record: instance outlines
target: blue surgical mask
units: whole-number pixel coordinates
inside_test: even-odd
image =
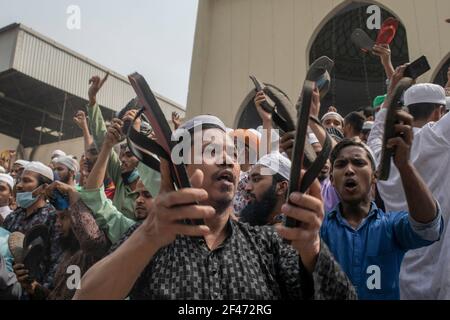
[[[122,174],[122,177],[124,181],[124,183],[128,185],[134,182],[139,178],[139,174],[137,169],[135,169],[130,173],[126,173]]]
[[[16,201],[19,207],[26,209],[30,207],[38,201],[39,197],[33,197],[32,192],[20,192],[22,193],[17,193],[16,197]]]
[[[55,171],[57,170],[53,171],[54,177],[54,181],[61,181],[61,179],[57,171]]]

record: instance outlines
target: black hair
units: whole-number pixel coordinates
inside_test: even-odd
[[[289,180],[285,178],[278,173],[277,173],[272,176],[273,178],[273,185],[274,185],[281,182],[287,181]]]
[[[413,116],[415,120],[427,120],[431,115],[437,108],[441,107],[441,105],[432,103],[416,103],[418,104],[413,104],[408,106],[409,113]]]
[[[357,112],[352,112],[345,117],[344,122],[345,125],[349,124],[352,127],[356,134],[360,134],[362,130],[365,120],[366,120],[364,116]]]
[[[376,171],[375,165],[372,156],[368,150],[368,147],[364,144],[360,142],[353,139],[345,139],[338,143],[332,151],[330,157],[331,165],[332,169],[334,167],[334,163],[342,150],[348,147],[355,146],[355,147],[359,147],[365,150],[373,171]]]
[[[38,174],[38,185],[40,186],[46,184],[51,184],[52,182],[52,180],[40,174]]]
[[[374,115],[374,111],[372,107],[367,107],[362,110],[363,114],[366,119],[370,117],[373,117]]]
[[[92,143],[88,148],[86,151],[86,153],[89,153],[93,155],[94,156],[98,156],[98,149],[96,147],[95,143]]]

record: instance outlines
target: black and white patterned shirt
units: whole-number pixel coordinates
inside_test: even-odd
[[[170,245],[159,250],[141,274],[130,293],[130,299],[156,299],[233,300],[326,299],[356,299],[355,289],[332,256],[325,244],[321,244],[322,248],[312,277],[304,268],[296,251],[292,246],[285,244],[276,232],[271,227],[252,227],[246,224],[230,220],[228,224],[229,236],[217,249],[210,251],[203,238],[180,236]],[[135,224],[111,250],[115,250],[122,243],[140,226]]]
[[[48,226],[50,238],[50,247],[44,260],[41,264],[41,274],[37,281],[45,287],[52,290],[54,284],[53,281],[54,275],[62,253],[62,249],[60,243],[61,233],[55,228],[56,218],[56,211],[54,207],[48,203],[43,207],[38,209],[30,215],[27,215],[26,210],[18,207],[14,212],[10,213],[6,219],[5,219],[3,227],[12,233],[16,231],[26,234],[33,226],[40,225]]]

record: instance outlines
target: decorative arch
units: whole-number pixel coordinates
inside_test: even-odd
[[[247,95],[244,99],[239,108],[234,122],[234,128],[249,129],[255,129],[262,125],[262,120],[259,115],[254,104],[254,100],[256,93],[253,88]],[[292,115],[293,110],[289,110],[282,104],[277,104],[277,110],[281,116],[286,117],[289,115],[293,116]],[[275,86],[270,84],[265,84],[270,90],[274,90],[279,92],[284,97],[286,101],[285,105],[292,104],[287,95],[281,90]]]
[[[448,53],[444,59],[443,59],[435,70],[431,78],[433,83],[438,84],[442,86],[445,86],[448,80],[447,73],[450,66],[450,53]]]
[[[333,81],[331,89],[322,101],[322,111],[325,112],[329,106],[334,105],[344,115],[356,110],[372,105],[372,101],[375,97],[386,93],[387,89],[385,73],[378,57],[363,53],[355,47],[351,40],[351,35],[354,29],[360,28],[366,31],[372,39],[376,38],[378,30],[367,30],[366,21],[369,16],[366,12],[369,5],[378,5],[381,10],[382,21],[393,16],[401,22],[395,39],[391,46],[394,67],[409,61],[409,54],[406,30],[400,18],[393,12],[385,6],[375,1],[353,1],[349,0],[334,8],[323,20],[316,29],[308,44],[307,55],[309,64],[319,57],[325,55],[336,61],[331,76]]]

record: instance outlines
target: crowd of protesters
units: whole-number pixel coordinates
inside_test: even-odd
[[[0,299],[42,300],[53,299],[351,299],[378,300],[419,299],[450,299],[450,235],[447,227],[450,211],[450,198],[447,190],[450,180],[450,119],[445,87],[429,83],[415,84],[405,92],[402,99],[404,108],[397,112],[396,136],[387,142],[383,141],[388,101],[408,65],[392,66],[389,46],[376,46],[373,50],[384,66],[389,85],[388,93],[376,98],[371,106],[343,115],[333,105],[321,119],[321,125],[310,121],[307,140],[316,153],[321,153],[327,134],[332,138],[332,153],[307,193],[289,192],[294,134],[277,132],[273,126],[271,114],[261,106],[267,98],[264,92],[255,93],[254,104],[262,121],[261,128],[227,128],[221,120],[209,114],[182,120],[175,112],[172,116],[174,130],[186,130],[193,138],[189,156],[194,160],[197,143],[202,152],[212,144],[218,152],[212,160],[202,153],[202,161],[184,163],[193,188],[174,190],[169,162],[161,158],[159,172],[140,162],[124,140],[124,124],[132,122],[133,128],[153,139],[154,133],[142,129],[149,125],[138,116],[136,108],[130,108],[107,127],[96,98],[107,78],[91,77],[88,90],[89,102],[85,109],[77,112],[73,120],[84,134],[84,153],[80,160],[56,149],[45,163],[18,159],[15,151],[1,152],[0,160]],[[377,170],[384,147],[395,150],[388,181],[378,181]],[[318,119],[321,108],[319,89],[314,90],[310,114]],[[243,158],[236,153],[237,141],[245,141]],[[284,226],[287,216],[299,222],[294,229]],[[203,135],[192,134],[198,128]]]

